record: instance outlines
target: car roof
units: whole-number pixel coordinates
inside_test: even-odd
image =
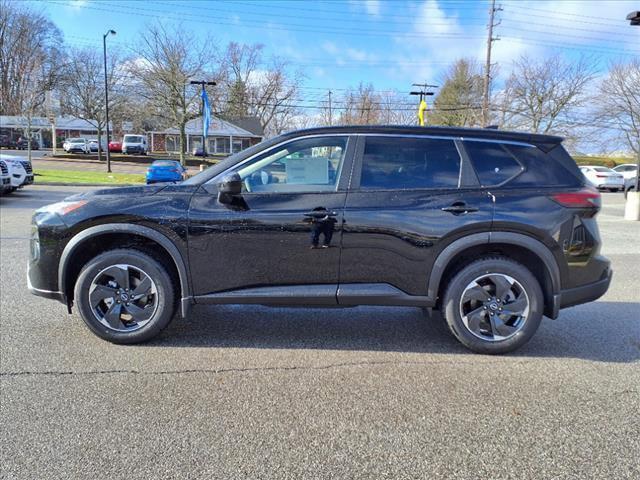
[[[283,137],[291,136],[292,137],[304,135],[321,134],[376,134],[421,135],[447,136],[480,138],[485,139],[506,140],[535,143],[557,144],[563,142],[563,137],[541,134],[493,129],[432,126],[426,127],[414,126],[386,125],[380,126],[360,125],[358,126],[345,126],[319,127],[288,132],[283,135]]]

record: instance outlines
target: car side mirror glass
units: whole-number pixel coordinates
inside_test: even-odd
[[[239,196],[242,192],[242,180],[240,175],[236,172],[226,175],[218,185],[218,202],[227,204],[232,203],[234,197]]]

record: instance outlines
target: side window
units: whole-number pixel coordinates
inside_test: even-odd
[[[455,188],[459,187],[461,160],[453,140],[422,138],[392,137],[366,137],[360,185],[361,189],[402,189]]]
[[[528,187],[553,186],[559,186],[563,185],[572,186],[576,185],[577,180],[575,174],[565,168],[562,163],[556,161],[548,154],[533,146],[512,145],[508,144],[504,147],[523,164],[526,168],[524,172],[513,180],[513,185]]]
[[[295,140],[256,158],[247,164],[241,165],[237,170],[243,181],[243,191],[248,192],[300,192],[335,191],[344,159],[348,137],[316,137],[304,139]]]
[[[522,167],[504,147],[500,143],[480,141],[465,141],[464,145],[474,167],[482,186],[493,186],[502,184],[522,171]]]

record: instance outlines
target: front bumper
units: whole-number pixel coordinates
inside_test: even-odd
[[[65,304],[67,303],[65,296],[62,292],[39,289],[32,286],[30,275],[30,270],[28,267],[27,272],[27,286],[30,293],[44,298],[53,299]]]
[[[145,151],[144,147],[140,146],[125,146],[127,147],[122,147],[122,152],[126,154],[136,153],[141,154],[145,152]]]

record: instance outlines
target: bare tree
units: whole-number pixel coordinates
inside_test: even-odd
[[[186,86],[190,80],[214,80],[212,72],[212,44],[207,40],[201,42],[184,28],[176,28],[168,30],[160,24],[149,26],[142,34],[139,46],[135,49],[136,57],[128,63],[128,71],[134,79],[132,87],[136,88],[139,95],[148,103],[148,107],[158,116],[172,125],[177,126],[180,132],[180,160],[184,165],[187,148],[186,123],[199,115],[200,90]],[[211,91],[211,96],[215,97],[215,91]]]
[[[80,48],[71,50],[61,83],[63,110],[91,124],[97,129],[98,149],[99,160],[102,160],[102,131],[106,126],[105,90],[104,79],[104,66],[101,52],[88,48]],[[107,80],[109,91],[109,108],[117,109],[122,100],[119,88],[122,76],[118,68],[119,60],[118,55],[113,53],[108,57]]]
[[[62,56],[62,35],[55,25],[42,14],[34,11],[16,2],[0,0],[0,114],[6,115],[29,116],[39,112],[45,100],[45,92],[53,88],[57,79],[57,72]]]
[[[380,99],[372,84],[365,85],[361,82],[357,89],[349,89],[345,92],[341,106],[340,123],[347,125],[369,125],[381,123],[382,111],[380,104]]]
[[[599,94],[595,100],[596,106],[596,119],[594,123],[611,127],[617,133],[616,138],[637,154],[640,152],[640,59],[634,58],[627,63],[619,62],[611,65],[607,77],[600,82]]]
[[[524,55],[515,63],[513,71],[506,82],[504,91],[499,94],[497,108],[503,112],[502,121],[505,127],[528,130],[537,133],[557,133],[568,135],[575,133],[576,121],[576,110],[588,101],[587,88],[596,75],[596,68],[594,59],[584,57],[574,62],[568,62],[557,56],[537,61]]]
[[[290,73],[286,62],[278,58],[273,58],[268,61],[263,60],[263,44],[245,45],[231,42],[219,57],[221,67],[219,76],[221,83],[220,93],[224,96],[221,112],[228,118],[254,116],[258,118],[267,135],[276,135],[289,128],[293,123],[292,119],[298,115],[300,111],[296,104],[303,78],[301,73]]]
[[[417,105],[415,105],[415,98],[394,90],[379,92],[378,97],[380,109],[380,123],[390,125],[415,125],[417,120]]]

